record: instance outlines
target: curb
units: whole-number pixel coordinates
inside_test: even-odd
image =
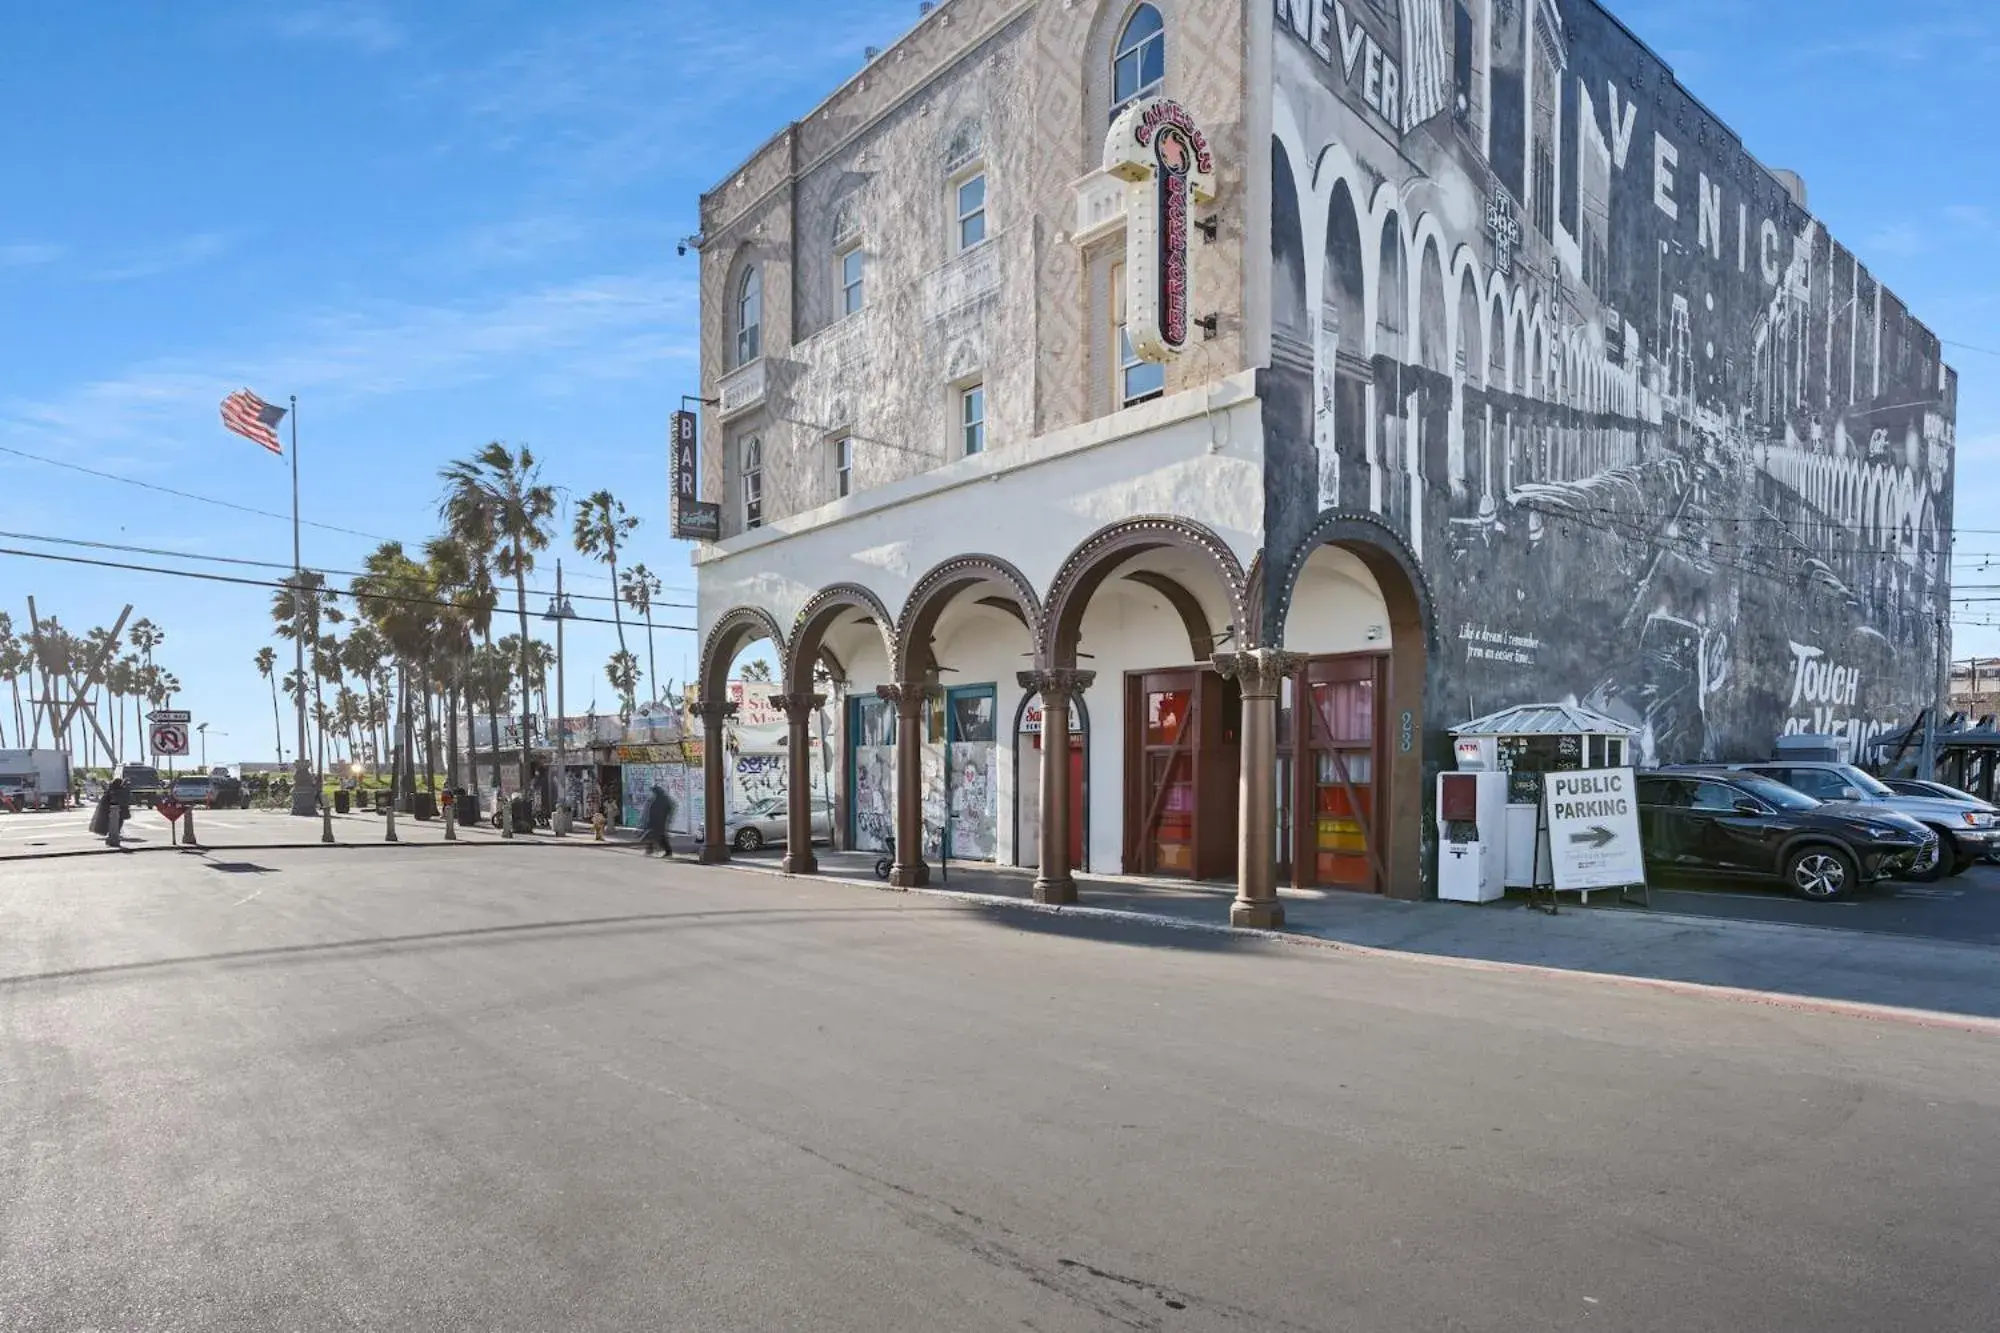
[[[1594,982],[1692,997],[1714,999],[1802,1013],[1848,1017],[2000,1037],[2000,1019],[1868,1002],[1822,998],[1711,983],[1674,980],[1545,965],[1415,952],[1354,943],[1298,932],[1261,930],[1119,908],[1037,903],[1033,900],[933,887],[900,890],[839,877],[790,875],[781,870],[728,862],[722,868],[780,879],[809,879],[940,899],[986,910],[1013,910],[1048,916],[1067,916],[1233,936],[1384,961],[1448,967],[1460,970],[1575,982]],[[1777,929],[1785,928],[1774,923],[1747,923]],[[1711,918],[1688,919],[1713,923]]]

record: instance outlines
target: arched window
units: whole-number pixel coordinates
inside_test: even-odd
[[[761,323],[761,285],[756,267],[752,265],[745,268],[740,278],[736,296],[735,345],[735,365],[742,366],[758,358],[761,353],[760,327]]]
[[[1134,100],[1159,93],[1164,81],[1165,55],[1164,25],[1158,10],[1143,2],[1134,9],[1121,30],[1114,48],[1112,68],[1112,117]]]

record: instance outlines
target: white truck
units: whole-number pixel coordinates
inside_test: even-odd
[[[36,811],[59,811],[68,808],[72,800],[71,756],[65,751],[50,749],[0,749],[0,809],[17,812]]]

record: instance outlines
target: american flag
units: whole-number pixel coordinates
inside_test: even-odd
[[[221,403],[221,420],[227,429],[259,444],[271,452],[282,456],[283,449],[275,429],[287,413],[287,409],[267,403],[246,389],[228,395]]]
[[[1402,131],[1408,132],[1439,113],[1450,103],[1453,77],[1446,41],[1446,7],[1443,0],[1402,0],[1405,109]]]

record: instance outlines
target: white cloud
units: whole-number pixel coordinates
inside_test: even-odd
[[[355,2],[298,5],[268,17],[267,26],[272,33],[287,40],[342,46],[368,54],[381,54],[401,47],[407,41],[407,32],[398,21],[375,5]]]
[[[0,268],[30,267],[51,263],[59,259],[67,252],[66,247],[52,243],[26,242],[0,243]]]
[[[280,325],[289,335],[262,353],[217,352],[142,362],[116,377],[78,385],[43,400],[0,402],[0,440],[47,452],[50,448],[107,459],[126,449],[134,466],[156,469],[174,457],[176,444],[198,442],[217,432],[216,411],[223,394],[246,385],[269,398],[291,393],[325,402],[424,393],[503,377],[532,380],[542,392],[560,394],[650,374],[664,363],[693,357],[694,349],[673,331],[694,327],[697,293],[693,275],[677,270],[593,278],[518,292],[482,302],[424,305],[382,301],[354,310],[291,318]]]
[[[238,238],[232,233],[208,231],[192,234],[160,245],[133,252],[111,262],[89,274],[93,280],[107,282],[126,281],[152,277],[198,265],[225,253],[233,247]]]

